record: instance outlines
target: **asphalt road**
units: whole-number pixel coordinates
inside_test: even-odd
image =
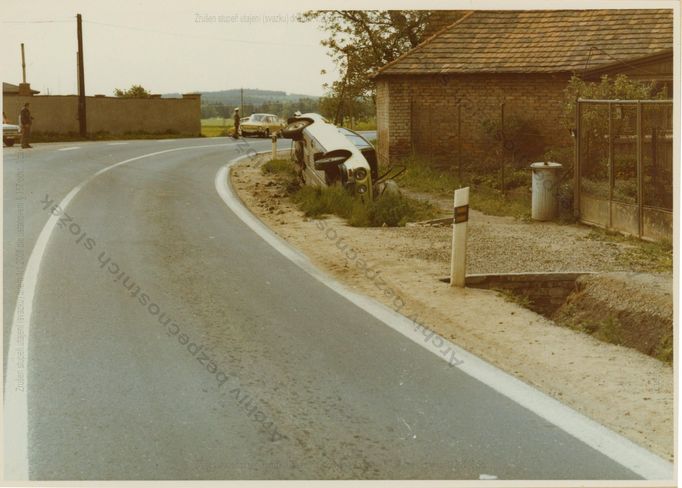
[[[38,237],[49,218],[50,201],[57,203],[86,180],[49,236],[40,259],[29,326],[26,375],[28,447],[26,457],[31,480],[88,479],[478,479],[483,475],[506,479],[639,479],[637,474],[412,341],[309,275],[268,244],[224,204],[215,187],[216,172],[246,150],[228,138],[189,140],[43,144],[30,151],[13,148],[4,152],[4,365],[8,367],[8,351],[19,282]],[[96,172],[115,163],[152,153],[159,153],[123,164],[92,178]],[[248,140],[249,150],[269,150],[270,141]]]

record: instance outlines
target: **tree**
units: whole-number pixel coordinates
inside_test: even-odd
[[[666,99],[665,89],[656,82],[646,82],[634,80],[623,74],[618,74],[613,79],[604,74],[598,82],[583,81],[578,75],[573,75],[564,91],[563,116],[567,127],[572,129],[575,125],[575,118],[576,100],[579,98],[605,100],[631,100]],[[590,120],[596,116],[600,109],[593,109],[583,113],[584,119]]]
[[[417,46],[421,41],[431,11],[421,10],[391,10],[363,11],[329,10],[331,11],[309,11],[301,15],[302,21],[320,21],[324,29],[330,36],[321,43],[328,48],[329,54],[342,74],[341,79],[325,85],[329,98],[336,99],[337,108],[334,118],[342,119],[344,115],[343,110],[352,111],[347,115],[353,115],[352,110],[356,100],[362,101],[373,94],[373,86],[372,77],[380,67],[396,59],[405,52]]]
[[[128,90],[122,90],[117,88],[114,90],[114,94],[116,97],[129,98],[149,98],[152,93],[149,92],[140,85],[132,85]]]

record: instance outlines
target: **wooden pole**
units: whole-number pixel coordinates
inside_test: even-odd
[[[454,190],[454,211],[453,228],[452,251],[450,282],[450,287],[464,287],[466,275],[466,250],[467,228],[469,209],[469,187]]]
[[[81,14],[77,14],[77,31],[78,53],[78,105],[79,125],[80,135],[85,138],[87,133],[86,112],[85,85],[84,78],[83,44],[82,31],[82,18]]]
[[[21,50],[22,70],[22,81],[25,85],[26,83],[26,69],[25,60],[24,43],[21,43]]]

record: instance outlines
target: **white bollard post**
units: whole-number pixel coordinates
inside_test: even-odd
[[[271,138],[272,142],[272,155],[271,159],[276,159],[277,153],[277,135],[275,134],[273,134]]]
[[[467,228],[469,209],[469,187],[454,190],[454,211],[453,228],[452,251],[450,282],[451,287],[465,287],[466,265],[466,250]]]

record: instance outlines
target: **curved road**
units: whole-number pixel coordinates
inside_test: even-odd
[[[249,146],[224,139],[43,144],[30,151],[11,148],[4,153],[5,315],[6,427],[12,437],[4,440],[12,462],[8,476],[45,480],[78,479],[482,479],[638,479],[653,470],[628,461],[633,447],[623,440],[625,454],[600,451],[467,373],[465,368],[455,368],[286,258],[234,212],[216,190],[216,174],[232,160],[251,150],[269,150],[269,141],[248,140]],[[77,187],[64,213],[48,231],[51,205],[58,203]],[[26,272],[23,295],[33,299],[17,309],[18,284]],[[32,252],[36,266],[34,280],[27,265]],[[20,329],[26,331],[27,344],[18,340]],[[97,172],[131,159],[95,176]]]

